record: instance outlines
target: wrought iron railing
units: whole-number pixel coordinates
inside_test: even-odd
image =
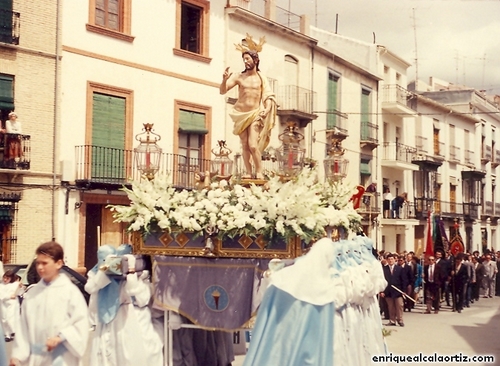
[[[381,213],[380,198],[380,193],[376,192],[371,193],[364,193],[360,202],[360,207],[356,210],[361,214],[372,215],[376,215]]]
[[[283,86],[278,86],[278,105],[280,106],[280,110],[293,110],[310,114],[312,114],[313,108],[312,104],[314,97],[315,92],[298,86],[292,85],[287,85]]]
[[[493,158],[491,162],[492,166],[495,167],[499,165],[500,165],[500,150],[496,149],[494,151]]]
[[[30,170],[31,142],[30,135],[5,133],[3,139],[0,139],[0,147],[3,151],[3,157],[0,161],[0,168],[7,169],[11,169]]]
[[[285,9],[278,6],[276,6],[276,22],[282,25],[292,29],[296,31],[300,31],[300,28],[301,16],[291,12]]]
[[[337,110],[327,110],[327,131],[329,131],[335,135],[339,134],[347,136],[348,134],[347,115]]]
[[[492,216],[493,214],[493,202],[489,201],[485,201],[483,206],[483,210],[482,214],[486,216]]]
[[[383,145],[383,160],[394,160],[398,161],[411,163],[414,158],[417,150],[413,147],[405,145],[398,143],[385,142]]]
[[[436,209],[435,211],[444,217],[456,217],[462,215],[463,215],[463,207],[461,203],[458,203],[454,201],[435,201],[439,203],[440,204],[436,204]]]
[[[474,151],[466,149],[465,151],[464,149],[464,158],[465,164],[472,165],[474,164]]]
[[[450,161],[457,162],[461,161],[460,160],[460,147],[454,145],[450,145]]]
[[[76,181],[81,184],[93,184],[115,185],[119,186],[129,184],[133,181],[142,179],[141,174],[136,167],[132,150],[127,150],[87,145],[76,147]],[[211,169],[211,160],[190,158],[179,154],[162,153],[159,165],[158,175],[168,175],[170,183],[177,188],[191,189],[196,188],[197,184]],[[263,172],[270,176],[277,171],[278,163],[275,159],[262,161]],[[238,174],[238,171],[242,169],[240,160],[234,168],[234,174]]]
[[[0,42],[17,45],[19,44],[20,32],[20,13],[4,9],[0,9]]]
[[[427,141],[428,140],[426,137],[420,136],[416,136],[416,147],[417,151],[422,153],[426,153],[428,152]]]
[[[445,146],[444,142],[437,142],[434,147],[434,153],[435,157],[442,159],[446,158],[445,157]]]
[[[378,126],[372,123],[368,122],[361,122],[361,137],[360,135],[361,142],[365,142],[377,144],[378,142]]]
[[[382,93],[382,103],[397,103],[402,105],[407,106],[407,100],[411,93],[406,89],[398,85],[395,84],[391,85],[387,85],[383,86]]]
[[[494,206],[494,213],[493,213],[495,217],[500,217],[500,203],[495,203]]]
[[[478,210],[479,204],[475,203],[463,203],[463,213],[465,218],[472,219],[478,219],[479,217],[479,208]]]
[[[493,160],[492,159],[492,147],[488,145],[483,145],[481,156],[481,161],[485,162]]]

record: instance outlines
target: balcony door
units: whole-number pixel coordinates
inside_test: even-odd
[[[132,92],[105,86],[89,84],[88,107],[88,113],[85,163],[87,167],[86,172],[86,179],[104,183],[121,184],[131,173],[132,158],[131,153],[131,114]]]

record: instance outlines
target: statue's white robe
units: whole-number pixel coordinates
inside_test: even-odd
[[[87,346],[89,326],[87,305],[83,296],[76,286],[64,274],[60,275],[48,284],[42,280],[26,293],[21,309],[21,326],[15,337],[13,344],[12,357],[19,359],[24,364],[31,366],[75,366],[80,365]],[[47,339],[59,335],[65,340],[51,352],[47,351],[45,346]]]

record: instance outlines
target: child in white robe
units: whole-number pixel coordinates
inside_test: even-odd
[[[21,291],[21,285],[20,278],[11,269],[3,275],[3,284],[0,290],[0,299],[1,319],[5,337],[5,341],[8,342],[12,341],[19,326],[20,318],[20,303],[18,297]]]
[[[16,366],[20,364],[32,366],[47,366],[51,365],[70,366],[81,365],[81,361],[86,349],[89,329],[87,304],[82,294],[66,275],[58,273],[63,265],[64,252],[62,247],[54,242],[48,242],[39,246],[36,251],[36,268],[41,280],[25,294],[21,309],[21,326],[14,339],[11,359],[9,365]]]

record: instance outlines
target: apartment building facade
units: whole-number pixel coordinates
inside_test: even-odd
[[[498,146],[498,128],[500,128],[500,111],[497,103],[482,92],[474,89],[456,85],[431,77],[429,83],[419,81],[414,99],[411,104],[414,109],[419,112],[422,127],[416,134],[432,144],[426,149],[442,160],[442,164],[436,171],[433,195],[422,195],[422,202],[427,206],[444,221],[447,236],[454,235],[456,222],[463,240],[466,250],[483,252],[487,249],[497,248],[498,233],[497,227],[500,210],[496,185],[497,168],[500,164],[500,152]]]
[[[57,228],[54,218],[56,214],[59,185],[57,158],[57,137],[59,133],[57,119],[58,102],[57,97],[58,79],[57,68],[59,51],[58,46],[58,30],[59,10],[57,1],[42,0],[34,2],[21,0],[1,0],[0,5],[0,15],[2,20],[0,30],[0,118],[1,122],[0,145],[0,212],[1,258],[4,263],[25,263],[32,260],[35,248],[40,244],[55,237]],[[21,128],[20,133],[9,133],[7,122],[9,115],[13,110],[18,117],[16,124],[20,124]]]

